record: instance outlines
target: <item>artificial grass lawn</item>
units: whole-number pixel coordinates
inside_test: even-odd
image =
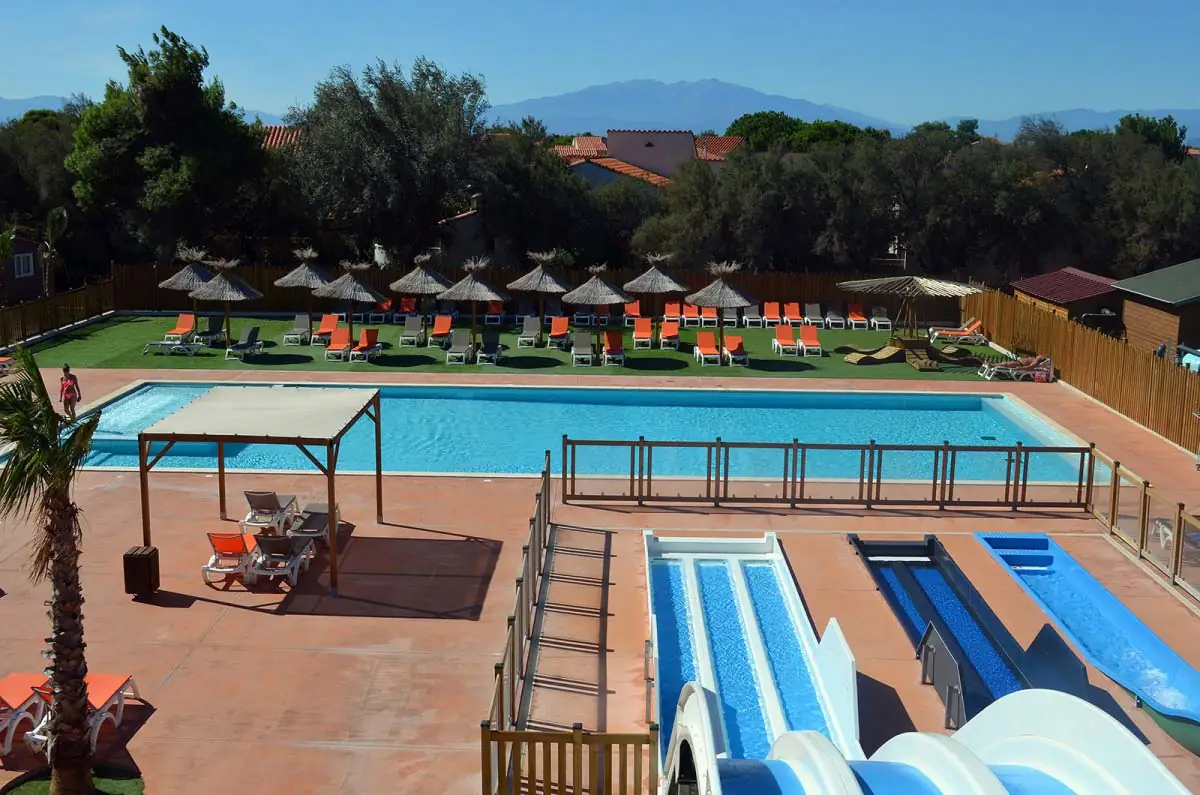
[[[101,771],[97,770],[94,775],[95,792],[105,795],[142,795],[145,790],[143,778],[135,776],[125,776],[107,771]],[[51,791],[48,771],[43,778],[39,777],[25,782],[12,789],[3,791],[12,795],[47,795]],[[103,772],[107,772],[114,777],[105,776]]]
[[[402,326],[389,324],[379,327],[383,353],[369,363],[326,361],[322,346],[282,346],[282,335],[294,325],[291,319],[234,318],[233,331],[236,338],[242,325],[260,325],[260,339],[265,341],[265,352],[243,363],[235,359],[226,361],[223,348],[204,349],[194,356],[142,353],[146,341],[159,339],[175,324],[172,317],[134,317],[114,319],[82,328],[33,347],[33,351],[40,367],[61,367],[65,362],[75,368],[281,370],[448,372],[514,370],[522,373],[711,376],[790,376],[835,378],[975,380],[977,367],[943,365],[939,372],[919,372],[905,363],[866,365],[849,365],[835,349],[842,346],[875,348],[886,344],[889,332],[821,330],[819,335],[825,352],[822,357],[780,357],[771,350],[774,328],[726,329],[726,335],[741,335],[750,358],[749,366],[702,366],[694,360],[691,350],[697,329],[680,329],[681,351],[632,349],[632,328],[624,328],[626,366],[571,367],[569,352],[553,348],[516,348],[517,330],[509,326],[502,331],[503,354],[498,365],[444,365],[444,352],[436,347],[396,347]],[[355,339],[361,325],[355,324]],[[480,317],[479,334],[484,328]]]

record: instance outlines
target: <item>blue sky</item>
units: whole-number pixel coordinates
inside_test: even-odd
[[[1200,25],[1200,3],[1162,0],[1008,0],[1004,2],[759,0],[755,3],[643,0],[524,0],[460,2],[453,0],[153,0],[4,0],[5,43],[0,48],[0,96],[10,98],[79,92],[99,96],[107,79],[125,77],[114,46],[144,46],[162,23],[207,49],[231,99],[248,108],[279,114],[311,97],[312,85],[338,63],[360,67],[376,58],[407,63],[424,54],[452,71],[471,71],[485,76],[492,104],[557,94],[596,84],[638,78],[672,81],[715,78],[778,94],[842,106],[901,124],[958,114],[995,119],[1031,113],[1084,107],[1098,110],[1200,108],[1200,49],[1193,40]]]

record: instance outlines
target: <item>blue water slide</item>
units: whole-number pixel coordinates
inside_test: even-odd
[[[1093,666],[1163,715],[1200,724],[1200,673],[1139,619],[1115,596],[1052,539],[1042,534],[976,534],[983,545],[1055,622],[1063,633],[1086,657]]]

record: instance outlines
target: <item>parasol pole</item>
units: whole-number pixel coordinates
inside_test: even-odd
[[[232,339],[231,332],[231,301],[225,301],[225,316],[226,338],[226,345],[228,348]]]
[[[476,316],[477,302],[474,300],[471,301],[472,312],[471,317],[471,345],[473,351],[476,340]]]

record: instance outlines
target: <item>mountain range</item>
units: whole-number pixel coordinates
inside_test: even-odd
[[[723,132],[733,120],[744,114],[773,109],[807,121],[837,120],[860,126],[871,126],[902,134],[911,129],[910,125],[895,123],[847,108],[765,93],[713,79],[672,83],[645,79],[597,85],[569,93],[496,106],[490,111],[493,122],[518,121],[526,115],[541,119],[553,134],[589,133],[603,135],[608,129],[674,129]],[[1171,115],[1190,130],[1189,142],[1200,145],[1200,109],[1141,109],[1098,111],[1084,108],[1025,114],[1055,120],[1068,130],[1112,128],[1122,116],[1134,112],[1157,117]],[[40,96],[27,99],[0,99],[0,122],[19,116],[31,108],[60,108],[66,99],[58,96]],[[1016,135],[1024,116],[997,120],[979,120],[979,133],[1007,141]],[[265,124],[282,124],[281,115],[247,109],[246,119],[258,118]],[[966,116],[941,119],[953,125]]]

